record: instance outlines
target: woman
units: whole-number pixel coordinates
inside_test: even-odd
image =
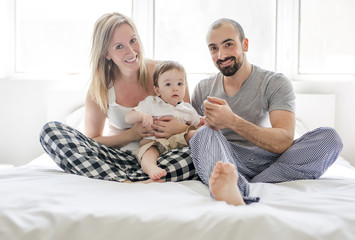
[[[118,181],[141,181],[149,178],[141,169],[133,153],[139,146],[138,141],[144,137],[155,135],[157,137],[167,137],[184,131],[187,126],[170,117],[166,117],[154,122],[151,128],[143,128],[141,123],[130,125],[125,122],[125,114],[138,104],[141,100],[150,95],[154,95],[153,84],[153,72],[156,62],[144,58],[140,39],[135,26],[131,19],[119,13],[104,14],[96,23],[94,29],[91,54],[92,80],[86,99],[85,112],[85,135],[74,129],[64,124],[56,122],[49,122],[43,128],[40,135],[40,142],[44,149],[64,171],[93,178]],[[197,178],[190,156],[188,148],[183,148],[166,153],[158,159],[158,165],[167,171],[165,181],[177,181]],[[108,136],[103,135],[106,119],[108,119]],[[187,93],[183,101],[191,102]]]

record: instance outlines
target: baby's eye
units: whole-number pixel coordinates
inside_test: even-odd
[[[179,82],[178,85],[179,86],[183,86],[185,84],[183,82]]]
[[[166,83],[165,86],[169,86],[167,87],[171,86],[171,83]]]

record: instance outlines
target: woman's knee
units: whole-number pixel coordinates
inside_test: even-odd
[[[49,122],[48,122],[41,128],[40,135],[41,136],[47,135],[54,130],[58,129],[58,127],[62,124],[56,121],[51,121]]]

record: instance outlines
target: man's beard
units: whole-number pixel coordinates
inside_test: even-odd
[[[228,57],[223,60],[217,60],[217,66],[220,71],[223,75],[228,77],[231,76],[232,76],[239,70],[243,63],[243,61],[240,63],[237,62],[235,57],[233,56],[229,57]],[[226,61],[230,60],[231,59],[235,62],[231,65],[226,67],[221,67],[220,64],[221,63],[225,61]]]

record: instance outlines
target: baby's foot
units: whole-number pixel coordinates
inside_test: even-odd
[[[159,167],[155,166],[153,167],[151,167],[147,173],[149,176],[151,180],[158,180],[167,175],[167,172],[163,169]]]
[[[224,201],[229,204],[236,205],[243,205],[245,204],[240,192],[237,184],[238,176],[234,165],[230,163],[217,162],[210,177],[209,182],[210,190],[215,199],[219,201]]]

